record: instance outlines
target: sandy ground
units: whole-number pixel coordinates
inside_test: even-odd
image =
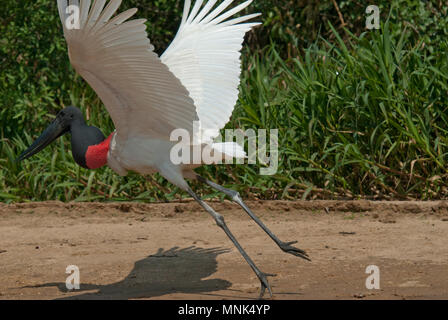
[[[48,202],[10,205],[0,205],[0,299],[253,299],[258,297],[259,282],[239,253],[210,217],[193,202],[163,204],[95,203],[73,203]],[[310,253],[311,262],[283,253],[275,244],[239,207],[226,201],[209,203],[223,214],[229,227],[262,271],[278,275],[270,279],[274,299],[448,299],[448,202],[297,201],[252,201],[247,203],[276,235],[284,241],[299,240],[298,247]],[[80,290],[68,291],[65,286],[67,265],[76,265],[80,269]],[[366,267],[375,264],[380,270],[380,289],[366,289]]]

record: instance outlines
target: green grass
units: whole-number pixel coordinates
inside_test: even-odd
[[[307,48],[298,57],[284,60],[273,44],[262,52],[252,54],[245,51],[239,100],[228,128],[254,128],[279,129],[279,170],[274,176],[259,176],[260,165],[232,165],[204,166],[197,171],[221,184],[238,190],[247,198],[274,199],[346,198],[389,199],[448,199],[447,179],[448,68],[447,41],[441,41],[428,48],[428,44],[405,27],[397,33],[397,26],[386,23],[379,30],[366,32],[358,36],[344,32],[345,39],[330,25],[335,40],[331,42],[321,38]],[[21,133],[12,138],[3,138],[0,147],[0,202],[45,200],[78,201],[109,200],[170,201],[185,195],[158,175],[146,178],[132,173],[126,177],[119,177],[108,168],[90,171],[78,167],[72,159],[69,149],[69,140],[65,137],[38,155],[22,163],[14,162],[15,157],[33,140],[28,133]],[[82,107],[89,115],[89,122],[103,129],[106,135],[112,130],[112,125],[95,94],[78,76],[68,89],[71,103]],[[198,191],[211,197],[218,195],[206,187]],[[47,118],[50,122],[52,116],[38,115]]]
[[[345,43],[335,30],[336,43],[319,42],[305,50],[304,56],[285,63],[272,48],[265,65],[254,57],[251,64],[257,67],[250,72],[245,72],[246,85],[242,89],[241,106],[235,115],[250,115],[244,122],[263,127],[282,128],[280,139],[282,159],[281,169],[276,177],[278,194],[285,197],[311,196],[306,192],[353,197],[410,199],[446,198],[447,121],[448,61],[446,52],[447,42],[440,43],[440,51],[432,53],[424,49],[424,42],[411,43],[411,30],[404,29],[399,35],[392,36],[387,22],[380,31],[367,32],[359,37],[352,35]]]

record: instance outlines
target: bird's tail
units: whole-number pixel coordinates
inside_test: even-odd
[[[234,142],[225,142],[221,143],[213,143],[212,146],[213,149],[227,156],[235,158],[246,158],[246,153],[244,150],[244,148],[240,145]]]

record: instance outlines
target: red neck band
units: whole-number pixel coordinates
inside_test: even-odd
[[[101,167],[107,164],[107,157],[110,145],[110,142],[112,137],[114,133],[113,133],[109,135],[109,137],[102,142],[96,145],[89,146],[86,153],[85,157],[86,161],[86,164],[89,169],[96,169]]]

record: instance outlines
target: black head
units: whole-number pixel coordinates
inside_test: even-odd
[[[72,124],[72,123],[76,122],[85,123],[84,117],[82,111],[78,108],[74,106],[68,106],[62,110],[58,113],[55,120],[58,119],[65,127],[70,128]]]
[[[65,108],[58,113],[56,117],[53,121],[44,131],[33,143],[30,147],[21,154],[18,159],[20,161],[28,158],[44,149],[48,145],[59,137],[70,131],[73,125],[77,125],[85,123],[83,115],[80,109],[74,106],[70,106]]]

